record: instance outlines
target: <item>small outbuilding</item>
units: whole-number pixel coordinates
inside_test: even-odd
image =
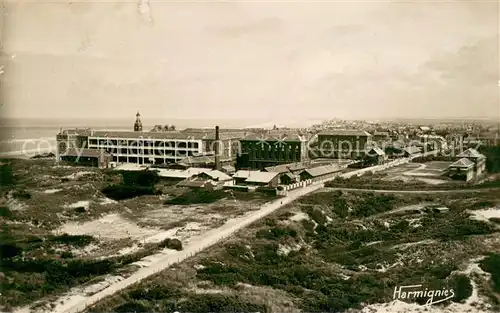
[[[459,180],[469,181],[474,178],[474,162],[466,158],[462,158],[457,161],[451,164],[448,168],[448,176],[452,178],[452,179]]]

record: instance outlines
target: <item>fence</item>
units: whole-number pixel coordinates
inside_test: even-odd
[[[332,179],[332,176],[318,181],[313,184],[312,180],[304,181],[301,189],[298,189],[286,198],[277,200],[266,204],[259,210],[247,217],[238,218],[219,228],[213,229],[202,235],[192,239],[191,242],[199,241],[196,246],[187,247],[187,249],[166,256],[151,266],[139,269],[138,271],[129,277],[96,293],[85,300],[68,308],[58,311],[62,313],[77,313],[83,311],[104,298],[112,295],[117,292],[126,288],[164,270],[174,264],[179,263],[184,260],[195,255],[200,252],[221,241],[228,238],[241,229],[246,227],[255,222],[268,215],[282,206],[289,203],[306,194],[323,187],[322,183]],[[363,175],[364,173],[382,170],[394,166],[406,163],[411,159],[401,159],[389,163],[344,174],[339,174],[334,176],[349,177],[355,175]]]

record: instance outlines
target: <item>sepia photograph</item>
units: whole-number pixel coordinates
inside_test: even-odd
[[[495,0],[0,0],[0,312],[22,313],[499,313],[500,301],[500,2]]]

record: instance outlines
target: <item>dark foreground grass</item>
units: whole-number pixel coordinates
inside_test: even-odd
[[[89,313],[116,312],[126,313],[137,312],[185,312],[196,313],[219,312],[252,312],[269,313],[269,309],[266,305],[258,304],[245,299],[238,295],[218,294],[198,294],[186,291],[172,284],[166,285],[157,285],[149,286],[140,290],[132,290],[121,294],[120,304],[114,304],[99,305],[89,310]]]
[[[406,220],[402,219],[388,227],[380,221],[369,222],[366,229],[349,222],[350,218],[364,217],[382,211],[375,203],[384,204],[386,210],[402,203],[409,204],[412,198],[387,197],[365,194],[357,202],[337,193],[333,204],[346,202],[352,208],[346,219],[333,208],[330,217],[337,215],[337,219],[327,223],[326,213],[307,206],[302,206],[316,226],[310,221],[304,220],[299,224],[284,226],[279,224],[281,213],[264,221],[255,230],[255,239],[247,238],[246,243],[226,245],[223,252],[203,260],[204,268],[198,269],[196,275],[199,280],[210,281],[215,285],[235,288],[239,282],[285,290],[292,296],[297,298],[300,309],[307,312],[342,312],[351,308],[359,308],[364,303],[391,302],[395,286],[419,284],[429,288],[441,289],[445,287],[455,289],[454,301],[459,303],[471,295],[472,287],[468,276],[452,274],[467,259],[448,257],[439,258],[439,254],[426,253],[437,257],[407,266],[398,266],[383,272],[375,271],[383,265],[395,264],[401,257],[401,250],[391,248],[397,243],[408,243],[424,240],[436,240],[440,247],[466,245],[472,237],[496,233],[496,228],[486,222],[471,220],[464,210],[453,211],[448,214],[429,214],[422,218],[422,227],[412,228]],[[306,242],[302,249],[284,254],[280,253],[280,244],[301,243]],[[310,205],[312,201],[321,204],[324,199],[307,197],[304,202]],[[340,275],[337,265],[342,266],[350,278],[346,279]],[[486,266],[493,269],[498,260],[490,259]],[[366,245],[377,241],[385,242],[378,245]],[[251,243],[252,248],[250,252],[246,246]],[[453,250],[441,254],[454,254]]]
[[[71,251],[74,248],[82,248],[98,240],[90,236],[73,236],[65,234],[58,236],[47,234],[21,236],[7,225],[3,225],[0,235],[0,260],[2,276],[0,276],[0,281],[2,288],[2,295],[0,299],[0,307],[2,311],[13,307],[27,304],[48,296],[66,291],[70,288],[84,284],[100,276],[118,272],[126,266],[147,256],[166,246],[175,249],[182,250],[182,244],[175,239],[156,244],[148,244],[140,251],[133,254],[101,260],[92,260],[75,257]]]

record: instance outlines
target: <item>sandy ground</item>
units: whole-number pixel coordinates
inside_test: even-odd
[[[443,171],[452,162],[430,162],[423,164],[406,164],[381,172],[389,175],[381,180],[388,181],[401,181],[408,182],[414,180],[420,181],[428,184],[435,185],[442,184],[450,181],[442,177]]]
[[[494,207],[496,208],[492,208],[479,210],[470,211],[472,218],[480,220],[487,221],[491,218],[500,218],[500,208]]]
[[[48,194],[53,194],[64,190],[62,189],[47,189],[43,191],[43,193]]]

